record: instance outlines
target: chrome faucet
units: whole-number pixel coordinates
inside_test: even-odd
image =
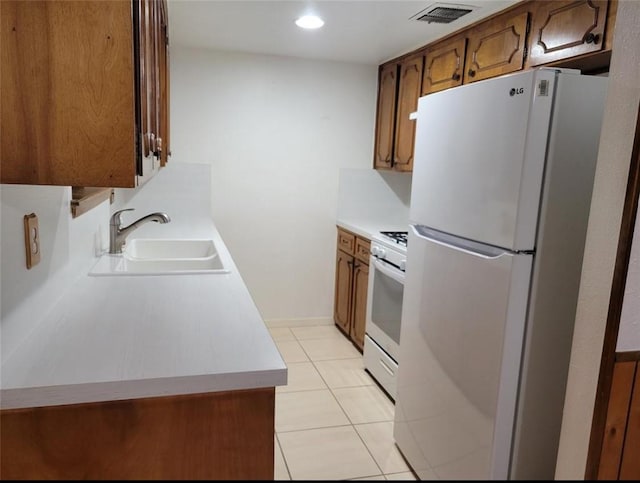
[[[135,209],[131,208],[117,211],[110,217],[110,243],[109,254],[120,254],[125,243],[127,236],[134,230],[140,226],[148,222],[156,222],[164,224],[170,222],[170,218],[167,214],[159,212],[150,214],[143,217],[125,227],[121,227],[122,223],[121,214],[126,211],[132,211]]]

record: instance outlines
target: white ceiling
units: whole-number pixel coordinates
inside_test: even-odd
[[[320,0],[310,1],[288,0],[221,1],[217,0],[168,0],[171,44],[212,49],[375,64],[376,65],[419,47],[518,2],[520,0],[464,0],[459,1],[442,0]],[[428,23],[409,19],[433,4],[442,4],[474,7],[472,12],[449,24]],[[317,30],[302,30],[294,24],[295,19],[311,11],[326,20],[324,27]]]

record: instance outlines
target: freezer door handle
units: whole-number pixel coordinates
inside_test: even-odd
[[[410,225],[413,232],[419,238],[430,241],[457,251],[463,252],[470,255],[485,259],[492,260],[498,259],[506,255],[513,255],[514,253],[510,251],[481,243],[459,238],[421,225]]]

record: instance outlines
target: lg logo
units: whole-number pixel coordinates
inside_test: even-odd
[[[520,87],[522,88],[511,88],[509,95],[512,96],[522,94],[524,93],[524,88]]]

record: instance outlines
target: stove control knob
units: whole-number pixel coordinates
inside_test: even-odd
[[[406,269],[406,260],[404,259],[402,260],[400,260],[399,265],[400,270],[405,271]]]
[[[371,249],[371,253],[374,257],[384,259],[386,255],[386,250],[383,248],[377,246],[373,246]]]

